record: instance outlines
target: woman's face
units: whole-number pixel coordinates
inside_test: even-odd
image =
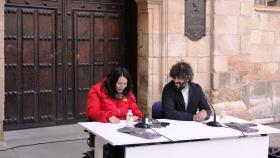
[[[118,81],[116,83],[116,90],[118,93],[122,93],[123,91],[127,86],[127,82],[128,82],[127,78],[124,77],[124,76],[120,76],[122,77],[119,77]]]

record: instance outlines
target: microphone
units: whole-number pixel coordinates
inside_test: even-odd
[[[134,125],[134,127],[139,128],[149,128],[148,122],[149,118],[149,115],[148,114],[144,114],[144,115],[141,122],[138,123]]]
[[[213,121],[212,121],[205,123],[209,126],[216,127],[222,127],[222,125],[218,122],[216,120],[216,113],[214,107],[213,108],[212,104],[209,103],[207,99],[206,100],[207,102],[211,107],[213,111],[213,117],[214,117]]]

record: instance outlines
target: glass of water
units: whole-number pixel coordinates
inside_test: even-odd
[[[223,105],[220,110],[220,118],[219,116],[220,120],[220,123],[226,123],[226,113],[225,106]]]

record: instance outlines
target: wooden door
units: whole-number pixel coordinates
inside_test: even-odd
[[[97,82],[113,68],[119,65],[123,65],[124,51],[124,31],[123,22],[124,6],[123,1],[109,0],[105,0],[97,2],[98,1],[75,0],[77,1],[68,1],[67,6],[67,15],[68,37],[73,38],[68,40],[68,48],[72,48],[71,52],[71,56],[68,61],[74,61],[70,64],[73,71],[67,74],[68,89],[74,87],[73,91],[68,91],[67,99],[68,103],[66,103],[67,119],[77,119],[84,118],[85,107],[87,94],[89,89],[92,84]],[[74,81],[69,78],[73,76],[72,72],[74,72]],[[66,51],[70,53],[70,50]],[[71,59],[73,56],[74,60]],[[70,99],[74,98],[74,100]],[[82,3],[87,2],[89,3]]]
[[[125,58],[129,58],[129,49],[125,49],[124,15],[125,11],[125,7],[124,0],[6,0],[5,11],[5,112],[4,129],[16,129],[69,123],[78,121],[85,118],[84,114],[87,94],[90,86],[98,81],[113,68],[119,65],[126,65]]]
[[[33,1],[10,0],[5,7],[5,60],[5,116],[4,125],[13,128],[23,128],[35,126],[37,122],[49,125],[55,123],[56,115],[55,111],[56,106],[55,101],[55,70],[56,36],[57,29],[56,12],[58,12],[61,5],[59,2],[51,2],[46,7],[44,2],[40,3],[45,7],[35,7],[39,1],[34,1],[34,5],[31,5]]]

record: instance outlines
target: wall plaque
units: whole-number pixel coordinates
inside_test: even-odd
[[[185,35],[190,39],[194,41],[198,41],[199,40],[204,36],[205,36],[206,11],[205,7],[206,3],[206,0],[185,0]]]

